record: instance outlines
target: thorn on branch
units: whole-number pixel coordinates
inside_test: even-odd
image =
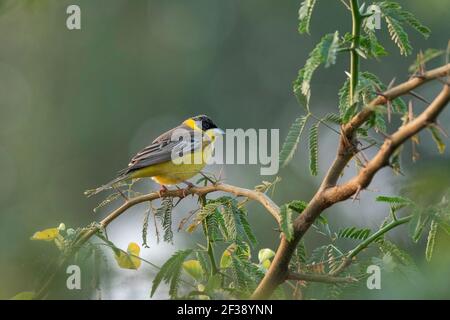
[[[422,96],[415,92],[416,91],[411,90],[410,92],[409,90],[409,94],[423,102],[429,105],[431,102],[427,100]]]

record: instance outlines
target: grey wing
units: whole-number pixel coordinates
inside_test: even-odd
[[[151,144],[136,154],[131,160],[128,166],[123,173],[126,174],[139,169],[172,160],[173,155],[181,156],[185,154],[201,148],[202,144],[195,136],[192,129],[186,126],[180,126],[169,131],[156,138]],[[181,128],[187,130],[190,134],[190,140],[183,139],[181,140],[172,140],[174,131]]]

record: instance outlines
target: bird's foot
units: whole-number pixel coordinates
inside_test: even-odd
[[[168,190],[166,186],[165,185],[161,185],[160,190],[158,192],[159,197],[162,198],[163,198],[165,194],[166,194]]]
[[[187,185],[187,187],[183,189],[182,190],[182,196],[183,198],[187,196],[189,193],[190,189],[197,187],[192,183],[188,181],[183,181],[183,183]]]

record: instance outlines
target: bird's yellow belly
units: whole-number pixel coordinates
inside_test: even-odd
[[[133,179],[137,178],[150,177],[159,184],[164,185],[173,185],[187,180],[191,178],[200,172],[206,165],[205,161],[200,161],[200,163],[185,163],[177,164],[171,161],[161,163],[157,164],[134,171],[131,176]]]

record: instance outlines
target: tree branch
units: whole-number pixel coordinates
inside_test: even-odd
[[[348,182],[340,186],[335,186],[338,180],[346,166],[357,151],[353,140],[355,131],[367,121],[373,113],[376,107],[385,104],[390,100],[405,94],[431,80],[447,76],[450,72],[450,63],[438,68],[427,72],[418,77],[413,78],[381,94],[343,126],[337,155],[318,190],[304,211],[294,222],[294,237],[290,242],[282,235],[279,246],[269,269],[253,294],[251,299],[267,299],[272,293],[287,277],[289,263],[298,243],[314,221],[324,210],[338,202],[346,200],[358,191],[368,186],[377,172],[389,163],[389,158],[396,149],[407,140],[429,125],[435,122],[437,117],[444,108],[450,99],[450,86],[446,82],[441,92],[420,116],[401,128],[391,136],[387,138],[376,156],[361,170],[359,174]]]
[[[345,256],[341,264],[329,274],[332,276],[335,276],[339,274],[347,268],[352,262],[354,257],[369,246],[370,244],[374,242],[389,231],[398,226],[407,223],[412,219],[412,215],[411,215],[392,221],[382,228],[370,236],[359,244],[347,254]]]
[[[280,218],[280,209],[265,193],[254,190],[242,188],[226,184],[215,184],[202,187],[194,187],[186,189],[168,190],[162,193],[154,192],[129,199],[124,203],[108,215],[96,225],[83,231],[76,240],[69,251],[61,256],[55,263],[55,269],[58,270],[64,266],[77,250],[100,230],[104,229],[113,221],[130,208],[138,204],[155,200],[159,198],[169,197],[174,198],[183,198],[189,195],[196,195],[200,197],[210,193],[219,191],[229,193],[238,196],[247,198],[261,203],[279,224]],[[45,297],[56,275],[56,272],[52,272],[37,292],[33,299],[41,299]]]
[[[325,202],[332,204],[348,199],[352,195],[359,189],[363,189],[368,186],[376,173],[382,168],[389,164],[389,160],[394,151],[402,144],[423,129],[434,123],[437,117],[444,108],[450,99],[450,85],[445,85],[440,93],[428,107],[425,111],[412,121],[401,127],[393,134],[387,138],[374,158],[360,171],[358,175],[346,183],[342,185],[330,188],[324,191],[323,197]]]

